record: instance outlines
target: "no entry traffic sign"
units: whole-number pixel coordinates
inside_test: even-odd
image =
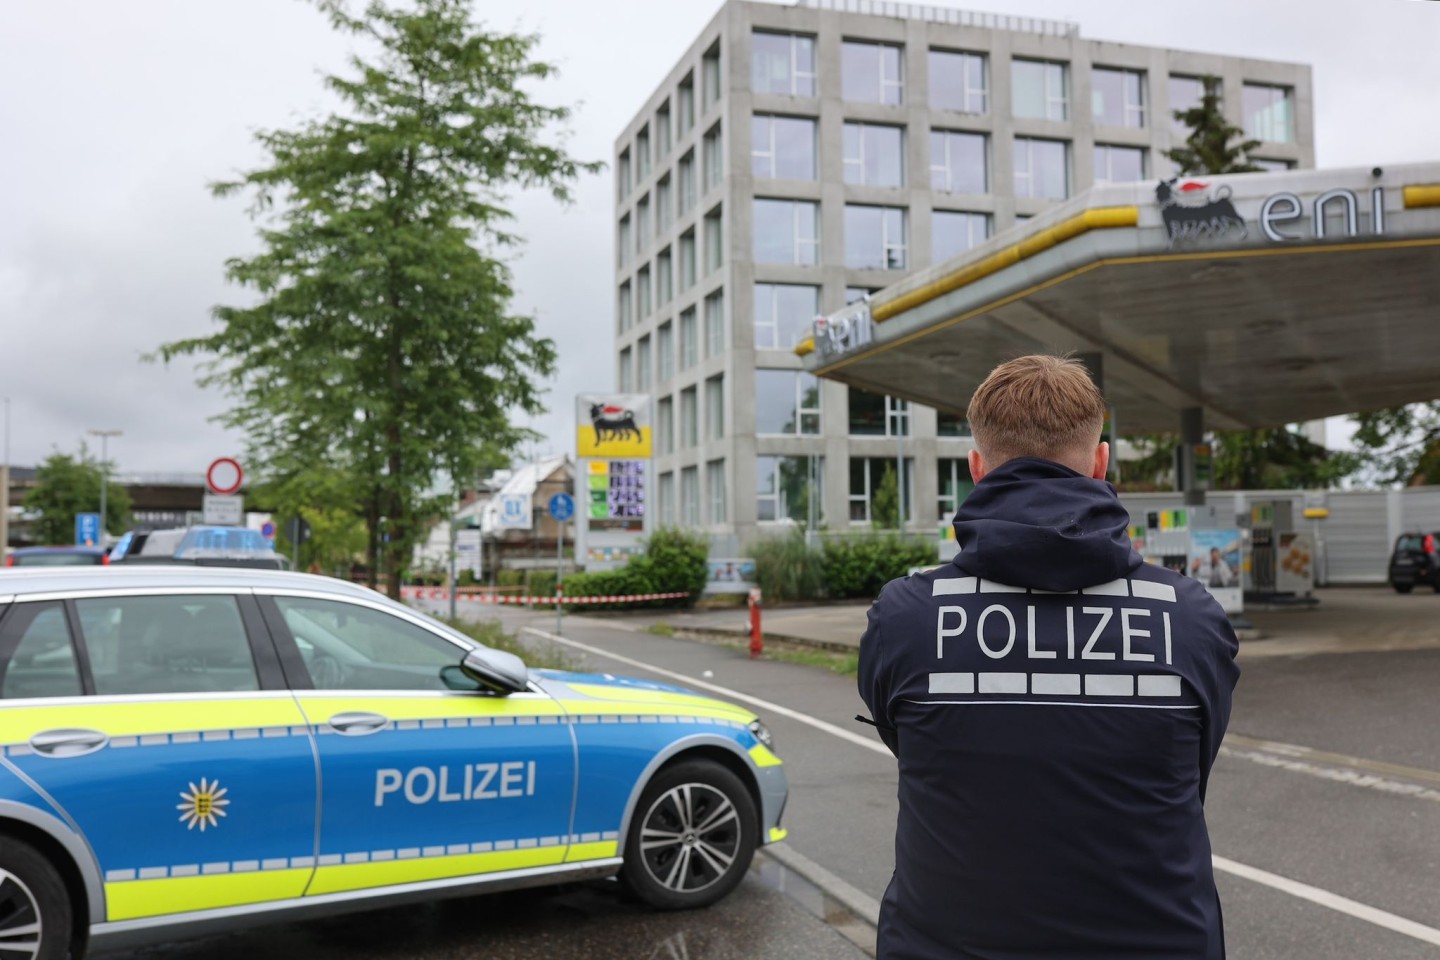
[[[242,488],[244,476],[240,463],[232,457],[219,457],[210,464],[206,472],[206,485],[211,492],[217,495],[231,495],[236,493]]]

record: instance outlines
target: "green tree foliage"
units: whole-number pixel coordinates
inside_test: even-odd
[[[871,524],[878,529],[898,529],[901,525],[900,516],[899,486],[896,472],[893,466],[887,464],[880,481],[872,494],[871,509]]]
[[[794,528],[785,534],[760,538],[747,547],[746,555],[755,561],[755,578],[765,601],[811,600],[824,595],[824,582],[818,552],[810,547],[802,529]]]
[[[159,357],[210,356],[201,383],[223,387],[235,403],[222,421],[243,431],[261,475],[291,479],[303,470],[344,476],[346,504],[365,522],[370,577],[382,569],[392,596],[428,520],[446,509],[437,491],[477,475],[485,445],[508,451],[531,434],[511,424],[509,411],[541,412],[537,379],[554,372],[554,343],[536,335],[533,318],[513,312],[510,272],[499,255],[519,243],[504,202],[510,188],[543,188],[565,202],[578,175],[598,169],[543,139],[568,118],[567,109],[538,104],[529,91],[553,73],[553,66],[531,59],[538,38],[485,31],[470,21],[470,0],[415,0],[403,6],[369,0],[357,15],[344,0],[316,0],[336,30],[358,37],[368,53],[351,57],[349,74],[327,76],[324,83],[343,105],[338,112],[291,129],[258,133],[268,164],[211,188],[218,197],[248,192],[264,246],[261,254],[227,262],[227,278],[257,294],[252,306],[217,306],[218,333],[162,345]]]
[[[1365,479],[1384,485],[1440,484],[1440,400],[1359,414],[1351,418],[1359,426],[1353,440],[1362,451],[1361,458],[1366,468]]]
[[[91,457],[86,446],[82,444],[77,455],[55,453],[45,459],[36,472],[36,484],[26,496],[23,507],[40,515],[35,525],[38,538],[45,544],[68,544],[74,541],[76,515],[82,513],[99,513],[103,472],[100,462]],[[131,499],[124,488],[112,482],[106,488],[105,530],[110,533],[121,533],[131,525]]]
[[[1183,146],[1166,151],[1164,155],[1177,165],[1179,175],[1213,174],[1259,172],[1261,168],[1249,163],[1249,153],[1262,145],[1258,140],[1244,140],[1232,145],[1233,140],[1244,135],[1244,131],[1228,122],[1223,113],[1219,79],[1211,74],[1201,78],[1205,90],[1200,104],[1185,111],[1173,111],[1174,118],[1191,130]]]
[[[1213,455],[1214,484],[1217,489],[1300,489],[1329,488],[1359,466],[1358,458],[1351,454],[1329,451],[1311,441],[1296,429],[1283,427],[1248,431],[1226,431],[1217,434]]]

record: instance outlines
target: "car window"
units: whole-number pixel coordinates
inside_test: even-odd
[[[22,554],[13,556],[13,566],[53,566],[98,565],[102,563],[102,555],[98,554],[59,552],[48,552],[44,553]]]
[[[1397,540],[1396,550],[1422,551],[1422,538],[1418,536],[1403,535]]]
[[[229,596],[182,595],[100,598],[75,601],[97,695],[118,694],[248,691],[259,689],[253,658],[235,598]]]
[[[395,616],[365,607],[344,602],[275,596],[274,600],[294,638],[316,689],[451,690],[441,677],[442,668],[458,666],[466,651],[447,640]]]
[[[61,603],[16,603],[0,632],[0,655],[3,659],[0,678],[0,697],[7,699],[78,695],[82,693],[82,684],[71,636]]]

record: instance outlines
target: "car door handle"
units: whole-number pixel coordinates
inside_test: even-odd
[[[356,711],[339,713],[328,719],[329,726],[342,735],[355,736],[371,734],[385,729],[390,723],[388,718],[377,713]]]
[[[39,732],[30,738],[29,744],[34,753],[53,758],[62,758],[82,756],[92,753],[104,748],[109,742],[108,736],[103,732],[91,729],[71,728],[63,728]]]

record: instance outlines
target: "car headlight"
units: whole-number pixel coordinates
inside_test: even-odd
[[[773,737],[769,730],[760,720],[756,719],[750,723],[748,729],[759,742],[768,749],[773,751],[774,747]]]

